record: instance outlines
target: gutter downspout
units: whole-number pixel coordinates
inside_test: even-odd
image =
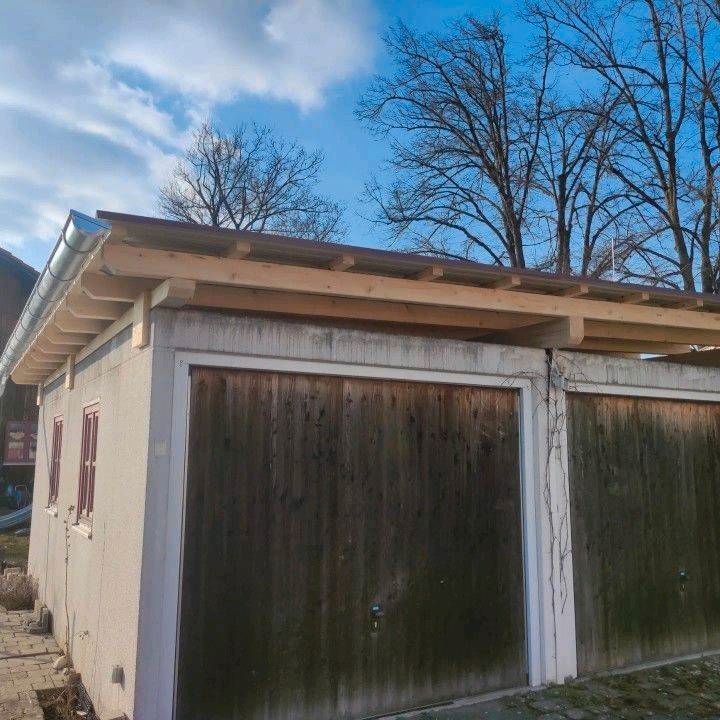
[[[39,331],[82,268],[87,258],[109,235],[111,228],[110,223],[71,210],[53,251],[35,285],[12,332],[0,357],[0,398],[3,393],[9,376]]]

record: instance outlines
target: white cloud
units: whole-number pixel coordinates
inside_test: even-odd
[[[353,0],[276,0],[272,2],[183,2],[181,12],[168,12],[164,3],[143,3],[133,21],[133,32],[123,32],[111,42],[108,51],[113,61],[135,69],[178,91],[204,101],[226,101],[243,92],[291,101],[307,110],[320,105],[325,87],[369,66],[373,44],[371,36],[373,14],[368,2]]]
[[[0,245],[53,241],[70,206],[90,212],[101,207],[140,213],[153,211],[155,194],[195,124],[219,103],[229,103],[246,94],[292,103],[305,113],[321,105],[327,88],[369,68],[374,44],[372,0],[154,0],[126,0],[116,3],[79,2],[71,6],[37,0],[3,5],[0,11]]]

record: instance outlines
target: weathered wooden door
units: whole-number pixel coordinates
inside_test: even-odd
[[[570,394],[568,401],[569,454],[570,464],[575,605],[579,673],[584,673],[720,648],[720,405],[657,399]]]
[[[514,391],[402,382],[199,368],[192,371],[178,678],[177,719],[302,720],[357,718],[526,682],[526,668],[517,397]]]

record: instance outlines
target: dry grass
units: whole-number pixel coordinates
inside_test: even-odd
[[[0,575],[0,604],[7,610],[19,610],[32,609],[37,595],[37,589],[35,581],[27,575],[19,573]]]
[[[29,542],[29,536],[25,535],[15,535],[14,531],[5,531],[0,533],[0,560],[10,565],[27,566]]]
[[[46,719],[49,720],[78,720],[78,715],[76,712],[78,696],[77,689],[74,685],[69,685],[61,689],[38,691],[38,697]]]
[[[69,684],[62,688],[58,688],[38,691],[38,698],[46,720],[78,720],[82,717],[86,720],[98,720],[92,705],[82,684],[78,681]]]

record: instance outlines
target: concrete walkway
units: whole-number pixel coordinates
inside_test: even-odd
[[[0,607],[0,720],[43,720],[43,714],[37,699],[36,691],[64,685],[63,677],[52,669],[52,664],[61,653],[57,643],[51,635],[31,635],[24,629],[23,622],[28,616],[28,612],[18,611],[6,611]]]

